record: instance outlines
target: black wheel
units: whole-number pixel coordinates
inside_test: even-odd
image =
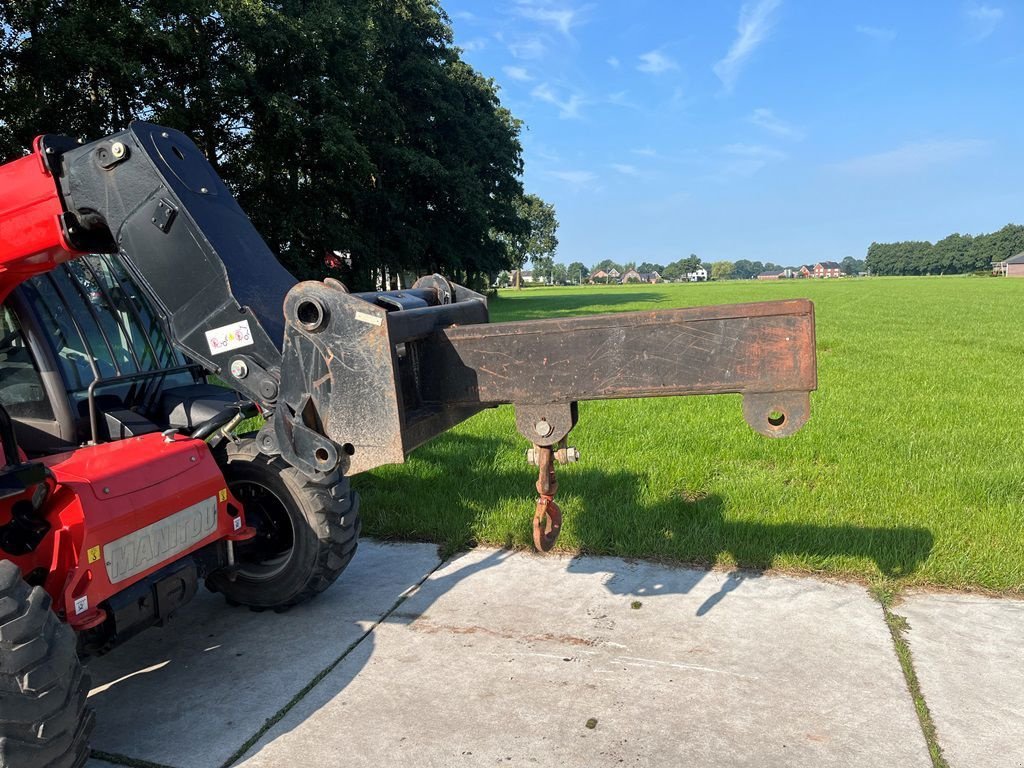
[[[213,590],[223,593],[229,602],[260,608],[284,609],[302,603],[323,591],[340,575],[355,554],[360,526],[358,514],[358,495],[350,491],[348,478],[339,478],[328,484],[315,483],[278,457],[268,457],[260,452],[252,436],[229,442],[219,459],[230,491],[243,504],[247,524],[256,528],[256,538],[235,544],[236,570],[233,582],[223,571],[211,574],[206,583]]]
[[[0,768],[81,768],[89,756],[88,739],[94,723],[94,714],[85,706],[90,681],[83,671],[76,652],[76,640],[73,631],[59,620],[50,608],[50,597],[39,587],[31,587],[23,581],[19,570],[10,560],[0,560]]]

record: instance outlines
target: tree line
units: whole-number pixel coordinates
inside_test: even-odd
[[[593,274],[601,272],[609,273],[613,270],[621,276],[634,269],[641,274],[657,273],[662,279],[669,281],[683,280],[687,275],[701,268],[705,269],[709,278],[718,280],[731,279],[749,279],[765,271],[782,270],[782,267],[773,263],[747,260],[706,262],[695,254],[691,254],[687,257],[667,264],[644,262],[638,264],[634,261],[618,262],[611,259],[605,259],[597,263],[591,268],[578,261],[567,264],[555,263],[551,255],[534,256],[531,261],[535,274],[548,282],[559,284],[583,283]],[[510,275],[503,282],[512,280]]]
[[[449,19],[435,0],[27,0],[0,0],[0,160],[19,156],[39,132],[96,138],[124,128],[134,118],[173,126],[191,136],[235,194],[279,259],[300,278],[324,276],[326,255],[333,253],[347,283],[364,286],[382,271],[439,272],[476,284],[524,261],[530,235],[530,203],[523,197],[520,122],[501,104],[496,85],[460,58]]]
[[[881,275],[906,275],[957,274],[989,269],[992,262],[1002,261],[1024,251],[1024,225],[1009,224],[996,232],[977,236],[953,234],[933,244],[927,241],[908,241],[892,243],[872,243],[867,252],[866,264],[871,273]]]

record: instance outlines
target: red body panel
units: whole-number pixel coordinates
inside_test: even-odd
[[[101,622],[106,616],[99,606],[106,599],[183,556],[220,539],[240,539],[252,534],[244,525],[240,505],[229,495],[222,473],[204,441],[178,436],[169,441],[157,433],[54,455],[43,460],[56,477],[56,489],[47,503],[52,530],[40,548],[28,555],[12,559],[26,573],[41,566],[48,574],[44,586],[54,600],[54,607],[74,629],[85,629]],[[205,507],[177,525],[172,521],[141,541],[124,544],[124,538],[201,503]],[[137,570],[127,565],[150,564]]]
[[[59,217],[65,211],[58,195],[56,183],[43,160],[37,138],[31,155],[0,166],[0,302],[19,283],[28,277],[50,270],[56,265],[78,255],[65,240]]]

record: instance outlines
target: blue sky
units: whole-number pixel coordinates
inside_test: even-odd
[[[578,3],[555,0],[443,0],[466,60],[499,83],[502,101],[522,120],[526,189],[555,204],[560,222],[557,262],[602,260],[667,263],[695,252],[706,261],[744,258],[787,265],[853,256],[862,259],[871,240],[938,239],[952,232],[981,233],[1024,221],[1024,2],[891,2],[820,0],[643,0]]]

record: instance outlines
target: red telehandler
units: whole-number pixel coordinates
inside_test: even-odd
[[[406,290],[351,294],[339,281],[297,282],[278,262],[193,142],[177,131],[138,121],[122,132],[85,144],[57,136],[40,136],[27,156],[0,167],[0,559],[0,767],[82,766],[87,757],[92,718],[81,659],[105,652],[147,627],[164,622],[195,594],[201,581],[233,604],[281,611],[311,598],[333,582],[355,554],[360,525],[358,498],[349,490],[349,475],[403,460],[407,452],[484,408],[513,403],[518,431],[531,443],[527,459],[539,468],[533,539],[540,550],[550,549],[560,528],[554,466],[579,457],[567,441],[582,400],[741,392],[744,418],[757,431],[776,438],[794,433],[809,416],[809,393],[816,388],[813,306],[803,300],[490,324],[485,297],[434,274]],[[257,433],[236,435],[238,424],[259,412],[265,421]],[[227,388],[206,381],[215,374]]]

